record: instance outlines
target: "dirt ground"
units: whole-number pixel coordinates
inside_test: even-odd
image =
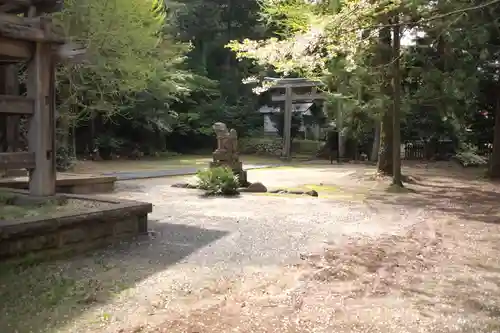
[[[131,249],[127,246],[98,255],[36,266],[0,277],[0,331],[8,333],[42,332],[67,333],[91,332],[112,333],[166,332],[170,333],[257,332],[273,333],[304,332],[387,332],[500,333],[500,188],[482,179],[479,170],[465,170],[448,163],[409,164],[403,169],[410,182],[403,193],[387,191],[388,179],[373,176],[373,167],[358,165],[314,165],[250,171],[248,176],[271,187],[316,188],[321,198],[278,197],[246,193],[241,199],[211,199],[194,201],[191,190],[174,191],[168,186],[178,179],[125,182],[114,195],[153,202],[155,209],[152,218],[168,222],[164,230],[153,236],[161,241],[156,243],[149,240]]]
[[[500,266],[499,187],[482,180],[476,169],[464,171],[451,164],[437,163],[433,165],[411,165],[405,168],[405,173],[413,178],[406,186],[411,190],[402,194],[386,193],[387,180],[373,177],[371,168],[355,167],[356,173],[350,175],[352,189],[358,193],[364,193],[364,202],[375,209],[382,205],[424,207],[433,213],[433,218],[416,225],[404,235],[378,238],[354,238],[346,243],[330,246],[323,252],[303,256],[303,263],[276,271],[274,276],[256,277],[251,281],[222,282],[225,291],[215,304],[206,305],[202,295],[191,295],[193,302],[192,309],[170,317],[164,324],[153,328],[139,327],[141,332],[361,332],[472,332],[500,332]],[[344,177],[344,183],[337,181],[337,187],[347,186]]]

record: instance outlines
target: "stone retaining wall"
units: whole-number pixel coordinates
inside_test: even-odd
[[[74,195],[64,195],[69,198],[85,200],[104,201],[111,204],[98,210],[81,213],[67,214],[49,217],[39,217],[8,221],[0,221],[0,259],[23,256],[29,253],[38,256],[52,255],[70,252],[81,252],[89,249],[107,245],[119,239],[140,234],[147,233],[147,216],[152,210],[152,204],[146,203],[122,200],[113,201]]]

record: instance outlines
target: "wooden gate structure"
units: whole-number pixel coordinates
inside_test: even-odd
[[[266,78],[265,82],[273,84],[269,89],[273,91],[272,96],[272,102],[284,102],[284,118],[283,141],[283,148],[282,157],[285,159],[291,159],[291,135],[293,103],[300,102],[313,102],[316,100],[324,100],[325,96],[316,90],[317,88],[322,85],[321,82],[308,80],[303,78],[283,78],[279,79],[275,78]]]
[[[0,126],[2,152],[0,154],[0,169],[6,170],[15,169],[27,169],[29,173],[29,193],[35,196],[47,196],[55,194],[56,174],[55,156],[56,152],[55,135],[55,65],[60,59],[66,44],[65,39],[56,30],[48,13],[61,9],[62,0],[0,0]],[[20,144],[20,126],[21,118],[26,118],[27,132],[27,151],[18,151],[24,148]],[[22,96],[20,91],[19,70],[23,64],[26,68],[26,96]]]

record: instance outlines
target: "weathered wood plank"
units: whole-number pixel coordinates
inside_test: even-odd
[[[0,36],[0,58],[3,56],[24,60],[28,59],[32,56],[33,52],[33,48],[34,44],[30,42],[24,41],[15,40],[13,39]]]
[[[264,79],[264,82],[270,83],[273,85],[269,89],[284,89],[288,87],[297,88],[317,87],[323,85],[323,83],[319,81],[316,81],[303,78],[271,78],[269,77]]]
[[[55,153],[53,150],[53,142],[55,134],[52,119],[54,110],[51,106],[50,90],[51,78],[50,72],[53,67],[51,65],[51,58],[52,50],[50,45],[45,43],[37,43],[35,54],[29,65],[28,70],[27,86],[28,96],[34,100],[34,113],[29,124],[28,137],[28,141],[29,151],[35,154],[36,167],[30,174],[30,180],[29,189],[31,195],[40,196],[47,196],[55,194],[56,182],[53,166],[55,162]]]
[[[4,95],[0,95],[0,114],[15,115],[32,115],[34,111],[34,99],[21,96]]]
[[[11,152],[7,153],[0,153],[0,169],[8,170],[9,169],[21,169],[25,168],[27,169],[31,169],[35,168],[35,154],[31,152]]]
[[[53,24],[50,17],[25,17],[8,14],[0,13],[0,35],[4,37],[35,42],[42,42],[63,43],[66,41],[56,32]]]
[[[63,0],[35,0],[37,1],[29,0],[0,0],[0,12],[3,12],[17,14],[21,14],[25,12],[27,8],[31,6],[35,6],[39,14],[44,12],[49,13],[58,11],[62,10],[63,6]]]
[[[321,100],[325,99],[325,95],[321,94],[292,94],[291,98],[293,102],[298,101],[310,101]],[[271,97],[273,102],[274,101],[286,101],[286,96],[284,95],[274,95]]]

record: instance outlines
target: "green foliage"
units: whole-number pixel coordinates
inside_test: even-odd
[[[0,190],[0,205],[13,205],[17,197],[16,194],[13,193],[6,190]]]
[[[239,149],[240,153],[245,154],[253,154],[273,156],[281,156],[283,147],[283,140],[280,138],[273,138],[249,137],[239,141]]]
[[[80,1],[66,0],[63,12],[57,17],[66,34],[87,48],[86,63],[66,65],[60,68],[58,89],[65,104],[75,106],[77,110],[72,110],[77,118],[88,116],[95,112],[111,115],[122,111],[122,105],[132,98],[136,93],[144,91],[153,86],[166,97],[172,97],[187,89],[180,79],[179,70],[174,68],[182,61],[183,50],[181,45],[174,42],[162,33],[165,18],[162,12],[157,10],[157,3],[153,1],[127,0],[112,0],[108,1],[90,0],[83,7]]]
[[[488,160],[486,157],[478,155],[477,149],[472,146],[465,145],[454,157],[454,160],[464,167],[479,167],[488,165]]]
[[[230,168],[224,167],[217,167],[215,168],[210,168],[206,170],[202,170],[198,171],[197,176],[197,187],[200,189],[205,191],[206,195],[237,195],[238,193],[239,181],[237,176],[233,172]]]
[[[255,95],[250,86],[242,83],[245,78],[260,79],[264,76],[302,76],[323,81],[329,107],[328,121],[337,121],[338,114],[342,114],[342,134],[361,145],[373,141],[374,127],[392,105],[390,84],[393,62],[384,58],[391,38],[381,43],[381,32],[380,26],[389,23],[389,12],[400,6],[404,28],[414,27],[419,34],[413,45],[403,45],[401,61],[402,79],[403,139],[435,140],[443,138],[480,145],[491,142],[498,89],[498,62],[500,42],[498,31],[499,3],[460,14],[471,2],[446,0],[437,2],[406,0],[388,2],[384,0],[369,1],[353,0],[340,1],[262,0],[219,1],[215,0],[178,0],[171,2],[156,0],[90,0],[86,1],[66,0],[64,11],[56,16],[68,36],[89,49],[85,63],[60,65],[58,72],[58,113],[67,123],[65,132],[77,126],[77,147],[98,148],[106,154],[137,146],[148,155],[170,150],[186,152],[200,148],[211,149],[214,143],[212,124],[219,120],[236,129],[241,138],[261,134],[262,117],[256,110],[266,102],[266,94]],[[281,140],[250,138],[247,143],[241,140],[241,152],[281,155]],[[296,138],[293,152],[312,152],[317,143],[298,143]],[[323,124],[327,120],[304,115],[302,122]],[[292,119],[292,137],[296,137],[300,125],[298,117]],[[274,118],[281,135],[283,117],[281,113]],[[96,119],[109,119],[104,125],[94,125]]]
[[[269,137],[254,137],[250,138],[246,138],[239,141],[239,149],[241,154],[252,154],[272,156],[278,157],[282,155],[283,141],[281,138]],[[314,155],[320,150],[325,143],[320,141],[296,139],[292,143],[292,153],[308,155]]]
[[[125,142],[124,140],[110,135],[102,134],[104,135],[99,135],[94,141],[94,147],[100,150],[101,151],[116,152],[118,151],[124,146]]]
[[[62,172],[70,170],[74,167],[76,160],[75,155],[72,149],[68,147],[63,146],[59,146],[57,149],[56,154],[56,167],[57,171]]]
[[[312,140],[299,140],[297,139],[292,142],[292,153],[298,154],[311,155],[316,155],[321,149],[325,144],[325,142],[316,141]]]

